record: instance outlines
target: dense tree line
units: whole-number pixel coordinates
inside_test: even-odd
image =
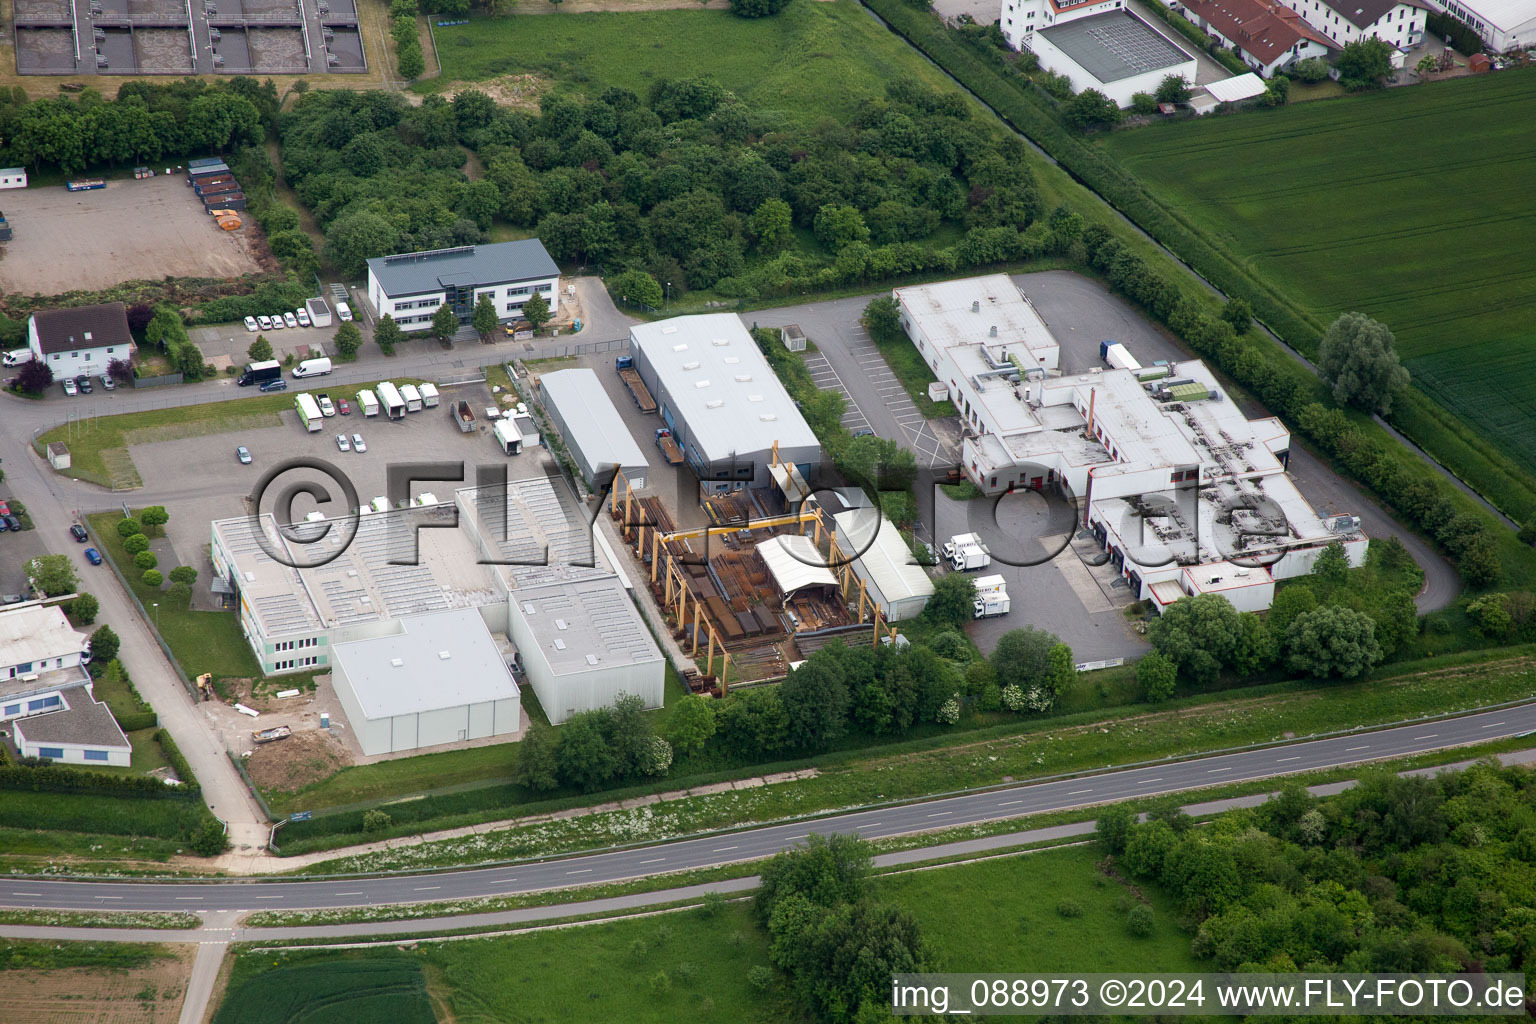
[[[1198,830],[1183,813],[1163,808],[1138,825],[1130,808],[1116,805],[1100,815],[1097,833],[1118,868],[1137,879],[1157,882],[1177,899],[1195,934],[1193,952],[1224,970],[1402,972],[1523,971],[1536,951],[1536,775],[1524,768],[1502,768],[1488,762],[1431,778],[1375,772],[1339,796],[1317,801],[1299,783],[1257,808],[1226,813]]]
[[[450,103],[431,95],[416,109],[392,94],[333,91],[308,93],[280,122],[286,173],[326,233],[328,258],[345,274],[360,273],[364,259],[401,249],[426,249],[478,241],[497,219],[532,232],[563,263],[600,263],[612,274],[633,269],[649,278],[628,278],[639,303],[669,285],[673,295],[694,287],[742,297],[1018,259],[1039,248],[1039,234],[1026,234],[1041,208],[1025,147],[976,120],[960,94],[938,94],[907,82],[892,83],[884,102],[868,102],[848,123],[784,130],[707,79],[655,82],[646,97],[613,87],[591,101],[550,95],[536,115],[504,107],[474,89],[459,93]],[[966,232],[954,246],[935,247],[929,239],[944,225]],[[472,182],[463,172],[467,148],[479,155],[486,173]]]
[[[22,87],[0,91],[0,160],[38,170],[56,169],[67,175],[95,167],[140,163],[181,162],[189,155],[224,151],[261,140],[266,126],[274,122],[279,99],[273,82],[238,76],[209,83],[189,78],[162,84],[141,80],[125,81],[115,101],[106,99],[93,89],[85,89],[74,100],[66,96],[29,101]]]

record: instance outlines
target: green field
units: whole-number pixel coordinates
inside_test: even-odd
[[[1343,311],[1360,310],[1390,325],[1418,386],[1476,429],[1472,439],[1487,438],[1529,470],[1536,469],[1536,362],[1529,357],[1536,339],[1536,208],[1530,201],[1536,138],[1529,130],[1529,112],[1536,100],[1536,75],[1504,74],[1404,89],[1240,117],[1214,118],[1114,134],[1104,144],[1170,208],[1224,252],[1292,298],[1319,329]]]
[[[272,955],[247,956],[238,963],[225,996],[213,1020],[214,1024],[367,1024],[386,1020],[394,1024],[436,1024],[419,959],[391,952],[372,954],[366,957],[342,956],[286,964],[244,977],[256,964],[271,965]]]
[[[625,87],[645,96],[653,80],[710,76],[752,106],[760,116],[805,124],[827,117],[845,121],[865,99],[883,97],[887,80],[915,78],[934,88],[952,89],[945,78],[854,3],[843,0],[829,3],[795,3],[777,17],[746,20],[718,10],[674,10],[647,12],[563,14],[545,17],[475,18],[466,26],[434,29],[444,74],[417,87],[429,92],[451,83],[530,73],[555,80],[557,90],[579,91],[596,98],[607,86]]]

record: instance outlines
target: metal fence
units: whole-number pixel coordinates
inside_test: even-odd
[[[528,353],[524,358],[539,360],[549,358],[568,357],[608,352],[628,349],[628,338],[573,344],[553,344],[547,339],[540,339],[537,349]]]
[[[181,371],[176,373],[149,377],[135,377],[133,381],[133,388],[148,388],[180,384],[184,382],[185,376]]]

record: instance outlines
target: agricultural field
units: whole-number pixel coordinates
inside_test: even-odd
[[[760,113],[810,125],[826,116],[844,122],[864,100],[884,97],[886,82],[901,78],[949,91],[948,80],[853,2],[842,2],[792,4],[776,17],[746,20],[723,11],[705,9],[474,19],[467,25],[434,29],[444,70],[441,78],[418,83],[419,91],[438,91],[455,83],[482,82],[506,76],[531,77],[541,90],[580,92],[594,99],[608,86],[625,87],[645,97],[653,80],[710,76]]]
[[[1536,335],[1536,248],[1528,243],[1536,222],[1529,189],[1536,139],[1528,130],[1528,112],[1536,98],[1536,75],[1511,73],[1402,89],[1238,117],[1225,117],[1113,134],[1103,144],[1173,211],[1233,259],[1267,279],[1321,329],[1340,312],[1360,310],[1390,325],[1417,386],[1472,427],[1469,444],[1489,440],[1528,471],[1536,469],[1536,363],[1529,358]]]
[[[7,1024],[59,1024],[88,1021],[92,1024],[173,1024],[178,1020],[196,947],[191,945],[158,945],[77,943],[0,942],[0,970],[5,974],[5,1003],[2,1017]]]
[[[395,1024],[435,1024],[436,1018],[427,995],[426,983],[420,959],[391,951],[360,956],[346,954],[297,959],[295,963],[270,953],[250,953],[238,960],[222,1002],[212,1024],[364,1024],[387,1020]]]

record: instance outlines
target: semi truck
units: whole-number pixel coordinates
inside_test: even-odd
[[[656,444],[670,465],[681,465],[684,460],[684,456],[670,430],[664,428],[660,428],[655,431]]]
[[[990,565],[991,559],[989,550],[976,533],[968,533],[954,536],[941,547],[942,554],[955,571],[971,571],[985,568]]]
[[[622,355],[615,358],[615,367],[629,389],[639,409],[644,413],[651,413],[657,411],[657,404],[634,365],[633,355]]]
[[[248,363],[242,375],[237,379],[237,385],[243,387],[260,384],[281,377],[281,363],[275,360]]]
[[[308,393],[300,393],[295,398],[295,405],[301,423],[308,432],[319,432],[323,426],[323,415],[319,406],[314,397]]]
[[[416,386],[411,384],[406,384],[399,387],[400,394],[405,403],[406,411],[409,413],[420,412],[423,408],[422,396]]]
[[[365,417],[373,417],[379,414],[379,403],[375,395],[371,390],[363,389],[358,392],[356,396],[360,410]]]
[[[1110,340],[1103,340],[1101,344],[1100,355],[1102,360],[1111,368],[1135,371],[1142,369],[1139,362],[1131,355],[1124,345]]]
[[[384,381],[377,386],[376,392],[381,410],[385,417],[392,420],[403,419],[406,414],[405,405],[399,391],[392,382]]]

